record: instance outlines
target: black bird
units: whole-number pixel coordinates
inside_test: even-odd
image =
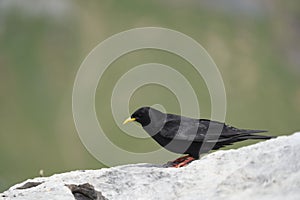
[[[211,150],[215,150],[231,144],[249,139],[270,139],[274,137],[272,136],[255,135],[254,133],[267,132],[263,130],[255,130],[239,129],[220,122],[203,119],[195,119],[172,114],[166,114],[150,107],[142,107],[135,111],[123,124],[134,121],[140,123],[145,131],[157,142],[163,147],[172,152],[183,154],[188,154],[188,155],[177,159],[169,164],[174,167],[181,167],[186,165],[196,159],[199,159],[199,155],[210,151]]]

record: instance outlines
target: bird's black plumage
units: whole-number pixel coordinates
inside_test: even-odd
[[[194,158],[199,159],[199,154],[208,152],[211,150],[215,150],[231,144],[249,139],[269,139],[273,137],[271,136],[255,135],[255,133],[266,132],[262,130],[255,130],[239,129],[220,122],[212,121],[205,119],[195,119],[172,114],[166,114],[150,107],[142,107],[136,111],[131,115],[131,119],[133,119],[141,124],[146,132],[157,142],[166,149],[172,152],[184,154],[188,154]]]

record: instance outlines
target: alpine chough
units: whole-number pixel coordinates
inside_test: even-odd
[[[203,119],[195,119],[173,114],[167,114],[150,107],[142,107],[135,111],[129,118],[125,120],[123,124],[134,121],[140,123],[145,131],[158,143],[163,147],[171,152],[183,154],[187,154],[189,155],[176,159],[175,161],[169,162],[169,166],[178,167],[184,166],[196,159],[199,159],[199,154],[207,153],[211,150],[215,150],[234,143],[250,139],[270,139],[274,137],[272,136],[257,135],[254,133],[267,132],[263,130],[257,130],[239,129],[220,122]]]

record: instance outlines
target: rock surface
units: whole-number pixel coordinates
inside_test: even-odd
[[[76,171],[45,177],[31,179],[12,187],[8,190],[0,194],[0,199],[16,199],[24,200],[47,199],[67,200],[82,199],[170,199],[189,199],[193,200],[198,199],[234,199],[232,200],[263,199],[277,200],[286,199],[300,199],[300,132],[289,136],[283,136],[273,139],[235,150],[218,151],[205,156],[199,160],[193,162],[186,167],[180,168],[164,168],[159,165],[141,164],[127,165],[97,170],[88,170]],[[89,194],[84,194],[87,190]]]

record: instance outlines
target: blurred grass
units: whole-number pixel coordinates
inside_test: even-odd
[[[286,17],[279,20],[279,16],[287,15],[284,5],[276,2],[273,9],[259,16],[230,13],[200,4],[193,4],[168,1],[163,2],[155,1],[143,2],[135,0],[126,2],[108,1],[90,1],[86,3],[75,1],[71,4],[72,12],[58,18],[47,15],[30,15],[17,9],[12,9],[0,14],[0,158],[0,192],[17,182],[38,175],[39,169],[44,169],[46,175],[76,169],[99,168],[104,166],[89,154],[79,140],[73,123],[71,103],[72,86],[77,71],[83,59],[92,48],[111,35],[134,27],[151,26],[159,26],[174,29],[189,35],[205,47],[218,66],[225,84],[228,104],[226,122],[238,127],[249,128],[266,129],[273,135],[290,134],[299,129],[300,99],[300,71],[288,58],[290,41],[277,27],[285,27],[288,33],[293,26],[287,26],[285,19],[295,19],[299,12],[296,8]],[[159,147],[151,139],[137,140],[122,133],[115,125],[110,110],[110,95],[114,84],[122,74],[134,66],[150,62],[166,64],[181,72],[190,81],[198,96],[202,117],[210,118],[210,98],[204,82],[193,70],[189,63],[175,55],[157,50],[142,50],[125,55],[112,64],[99,84],[96,96],[97,114],[109,138],[121,147],[136,152],[145,152]],[[180,109],[174,95],[165,88],[155,85],[147,85],[136,91],[130,101],[130,112],[142,105],[162,104],[168,112],[179,113]],[[299,40],[296,36],[292,44],[299,44]],[[250,144],[246,142],[233,147]]]

